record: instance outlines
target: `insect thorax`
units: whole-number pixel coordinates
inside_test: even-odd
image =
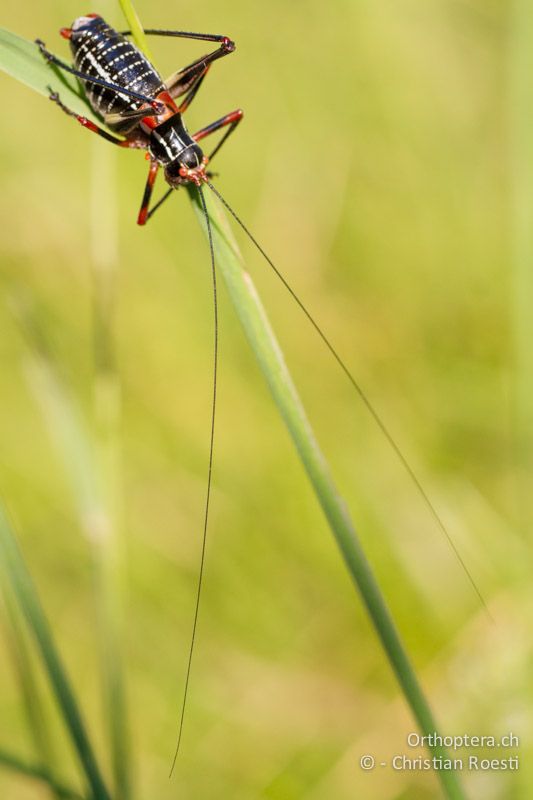
[[[188,161],[190,166],[199,166],[202,159],[203,153],[184,126],[181,116],[179,112],[151,131],[149,147],[150,152],[155,159],[164,166],[177,161]]]

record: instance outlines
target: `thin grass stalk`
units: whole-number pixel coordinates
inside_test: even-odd
[[[339,494],[306,415],[281,351],[251,278],[245,269],[243,261],[221,206],[210,192],[203,191],[211,223],[218,268],[222,274],[234,307],[279,411],[289,431],[316,495],[340,549],[352,579],[359,591],[391,666],[422,733],[428,735],[437,732],[436,723],[370,566],[362,549],[345,503]],[[438,770],[437,774],[447,798],[451,800],[462,800],[464,796],[455,772]],[[190,195],[201,226],[207,232],[202,209],[197,191],[192,188]],[[444,747],[434,746],[429,748],[432,755],[441,758],[448,758]]]
[[[514,0],[509,4],[508,49],[508,124],[511,254],[510,319],[514,349],[513,380],[514,422],[513,439],[516,468],[515,474],[517,525],[525,540],[530,543],[533,531],[533,504],[531,492],[531,478],[533,471],[533,270],[533,7],[529,0]],[[533,783],[533,760],[527,754],[522,758],[517,776],[516,797],[531,797]]]
[[[509,116],[511,227],[512,265],[511,276],[511,322],[514,340],[515,444],[518,466],[518,506],[519,524],[524,533],[531,530],[533,515],[530,486],[533,466],[533,406],[531,400],[533,396],[533,317],[531,311],[533,304],[533,166],[533,56],[533,8],[529,0],[513,0],[510,9],[509,39],[508,44],[509,62],[508,109]]]
[[[99,767],[71,685],[62,663],[36,590],[3,507],[0,504],[0,568],[12,590],[17,603],[26,620],[28,628],[40,655],[46,673],[87,782],[92,794],[93,800],[111,800]]]
[[[115,154],[112,148],[105,148],[97,141],[93,144],[91,222],[91,269],[93,289],[93,328],[95,372],[93,385],[96,432],[96,467],[105,525],[94,545],[95,558],[98,575],[99,630],[102,654],[102,670],[104,697],[104,712],[107,722],[116,800],[129,800],[132,796],[132,765],[129,729],[127,722],[127,703],[122,649],[123,635],[123,538],[120,439],[121,401],[120,383],[116,363],[114,325],[115,285],[118,256],[116,196],[114,175]]]

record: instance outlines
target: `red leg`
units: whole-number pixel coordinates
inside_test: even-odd
[[[50,91],[50,99],[54,102],[69,116],[74,118],[84,127],[100,136],[109,142],[121,147],[130,148],[143,148],[144,144],[139,140],[131,139],[132,140],[118,138],[104,130],[87,118],[78,114],[63,104],[57,92]]]
[[[148,176],[145,188],[142,202],[137,221],[137,225],[145,225],[149,215],[148,209],[155,181],[159,168],[159,164],[156,160],[151,160]]]
[[[243,117],[243,111],[239,109],[228,114],[200,130],[192,137],[196,142],[227,126],[230,126],[220,141],[210,155],[210,159],[215,155],[230,134],[232,133]],[[152,215],[173,192],[170,188],[149,212],[148,207],[158,168],[157,162],[152,161],[141,208],[138,219],[138,224],[144,225]],[[212,177],[212,173],[207,173],[208,177]]]
[[[199,141],[226,126],[230,126],[209,156],[210,161],[221,147],[229,136],[235,129],[242,119],[244,113],[240,108],[228,114],[216,121],[198,131],[192,137],[195,141]]]

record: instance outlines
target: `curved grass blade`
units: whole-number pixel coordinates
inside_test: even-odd
[[[87,102],[76,79],[52,66],[46,62],[35,43],[28,41],[5,29],[0,28],[0,69],[48,98],[51,90],[59,93],[63,102],[74,111],[91,119],[101,125],[101,120],[96,116]]]
[[[36,590],[27,568],[3,507],[0,504],[0,569],[4,572],[6,580],[11,587],[17,603],[26,620],[30,632],[36,645],[60,710],[76,751],[94,800],[111,800],[100,771],[72,689],[57,650]]]
[[[319,447],[285,362],[283,355],[251,278],[246,271],[236,243],[222,209],[209,192],[205,197],[217,259],[217,264],[223,276],[234,307],[279,411],[289,431],[314,490],[342,554],[352,579],[360,594],[396,677],[421,731],[425,734],[435,734],[437,728],[433,715],[404,647],[370,566],[362,549],[346,506],[335,485],[327,463]],[[437,771],[447,799],[462,800],[464,795],[456,775],[450,771]],[[202,229],[206,230],[202,207],[196,189],[189,192]],[[432,755],[447,758],[446,749],[436,746],[430,748]]]

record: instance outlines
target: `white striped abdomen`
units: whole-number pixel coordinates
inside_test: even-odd
[[[146,57],[127,39],[108,25],[100,16],[87,16],[76,19],[72,26],[70,43],[76,68],[89,76],[102,79],[115,86],[128,89],[153,99],[161,92],[165,90],[162,79]],[[100,116],[140,108],[142,101],[87,81],[82,81],[91,106]],[[124,128],[120,124],[111,126],[117,130]]]

